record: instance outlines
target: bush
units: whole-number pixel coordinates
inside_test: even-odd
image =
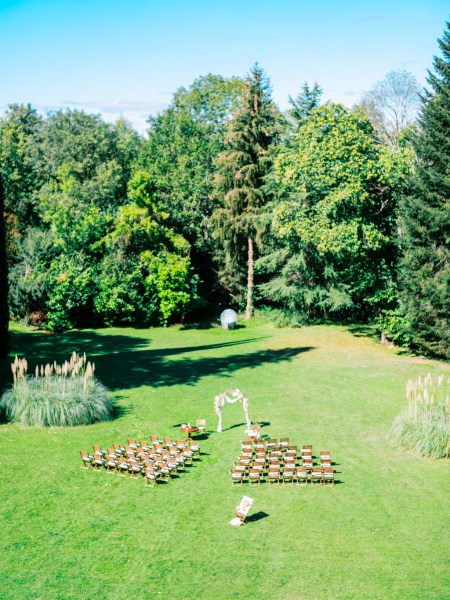
[[[61,365],[56,364],[37,367],[35,376],[26,375],[27,363],[25,359],[16,358],[12,366],[14,381],[12,387],[3,394],[0,400],[0,406],[5,412],[8,419],[25,425],[46,427],[53,426],[73,426],[89,424],[97,421],[110,420],[112,416],[112,405],[108,390],[94,377],[95,365],[85,361],[86,357],[77,356],[74,352],[70,360]]]
[[[421,455],[436,458],[442,458],[447,456],[449,436],[450,414],[449,406],[450,386],[450,378],[442,375],[434,379],[428,374],[424,379],[420,377],[416,380],[409,380],[406,387],[406,392],[408,400],[408,408],[396,418],[393,424],[392,433],[400,446],[409,450],[413,450]]]

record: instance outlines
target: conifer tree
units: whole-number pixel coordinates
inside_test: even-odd
[[[255,63],[246,79],[246,88],[241,107],[234,112],[226,136],[226,148],[217,158],[216,192],[221,205],[215,214],[216,236],[220,241],[219,260],[223,261],[221,268],[221,282],[234,298],[243,298],[244,281],[243,276],[246,270],[246,318],[251,318],[253,311],[254,268],[254,258],[255,246],[260,229],[263,207],[268,201],[268,193],[265,187],[265,179],[272,166],[272,155],[270,151],[277,134],[277,112],[271,97],[270,81],[261,67]]]
[[[402,290],[402,298],[414,340],[418,347],[439,356],[450,357],[450,326],[449,322],[450,308],[450,23],[447,24],[443,37],[439,42],[443,57],[434,57],[434,72],[429,72],[428,80],[431,90],[425,91],[420,119],[420,132],[415,141],[417,159],[412,181],[412,194],[404,199],[401,208],[401,235],[400,239],[403,255],[400,267],[400,279]]]
[[[323,93],[323,90],[316,81],[311,89],[306,81],[302,87],[301,91],[296,98],[289,96],[289,101],[291,108],[288,112],[289,115],[293,120],[297,127],[301,125],[311,114],[312,110],[320,105],[320,101]]]
[[[5,198],[2,174],[0,169],[0,360],[5,359],[8,353],[8,323],[9,319],[8,302],[8,279],[7,268],[6,245],[6,237],[4,211],[5,209]]]

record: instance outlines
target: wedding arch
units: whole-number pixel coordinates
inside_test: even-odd
[[[239,389],[235,389],[233,390],[227,390],[219,395],[215,396],[214,403],[215,411],[219,419],[217,431],[220,432],[222,431],[222,409],[226,402],[232,404],[238,402],[238,401],[242,403],[248,430],[251,428],[251,422],[249,418],[248,409],[249,401]]]

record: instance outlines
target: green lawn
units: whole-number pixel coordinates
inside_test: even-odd
[[[424,459],[395,449],[386,437],[392,422],[404,403],[406,379],[428,372],[436,373],[449,368],[443,364],[400,355],[342,327],[312,327],[301,329],[278,329],[258,321],[236,330],[119,329],[73,332],[63,335],[37,334],[16,326],[13,331],[13,353],[25,354],[31,363],[66,358],[74,349],[95,359],[98,378],[112,390],[118,407],[115,421],[78,428],[40,430],[0,424],[1,543],[0,560],[0,597],[23,599],[125,599],[130,598],[299,600],[448,598],[448,461]],[[243,414],[240,404],[225,406],[222,434],[214,432],[217,421],[213,407],[213,395],[237,386],[250,398],[250,417],[265,424],[262,432],[273,437],[290,436],[293,443],[331,449],[340,481],[335,487],[252,487],[253,511],[268,515],[237,529],[227,525],[243,493],[250,493],[248,486],[231,488],[229,470],[244,435]],[[178,437],[178,423],[204,417],[211,436],[202,443],[203,459],[178,479],[150,490],[141,481],[79,469],[79,450],[154,435]],[[1,374],[9,378],[9,364]]]

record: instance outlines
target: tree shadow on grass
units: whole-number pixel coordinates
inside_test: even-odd
[[[284,361],[290,361],[304,353],[310,351],[314,347],[298,347],[230,354],[225,356],[201,355],[197,357],[177,356],[195,352],[211,354],[218,350],[243,346],[261,339],[253,337],[247,339],[199,345],[193,345],[170,348],[150,348],[151,340],[137,336],[110,334],[103,334],[90,330],[83,330],[60,334],[12,332],[11,339],[12,354],[26,355],[29,363],[29,372],[33,372],[36,364],[66,360],[74,350],[80,353],[85,352],[90,359],[95,361],[97,377],[111,390],[130,389],[142,386],[156,387],[182,385],[196,385],[202,378],[213,375],[227,378],[242,369],[259,367],[264,364],[274,364]],[[7,383],[11,381],[10,361],[4,361],[1,366],[2,382]]]
[[[376,329],[373,325],[364,325],[358,324],[356,325],[352,325],[347,328],[349,332],[356,337],[361,337],[378,338],[377,334]]]

